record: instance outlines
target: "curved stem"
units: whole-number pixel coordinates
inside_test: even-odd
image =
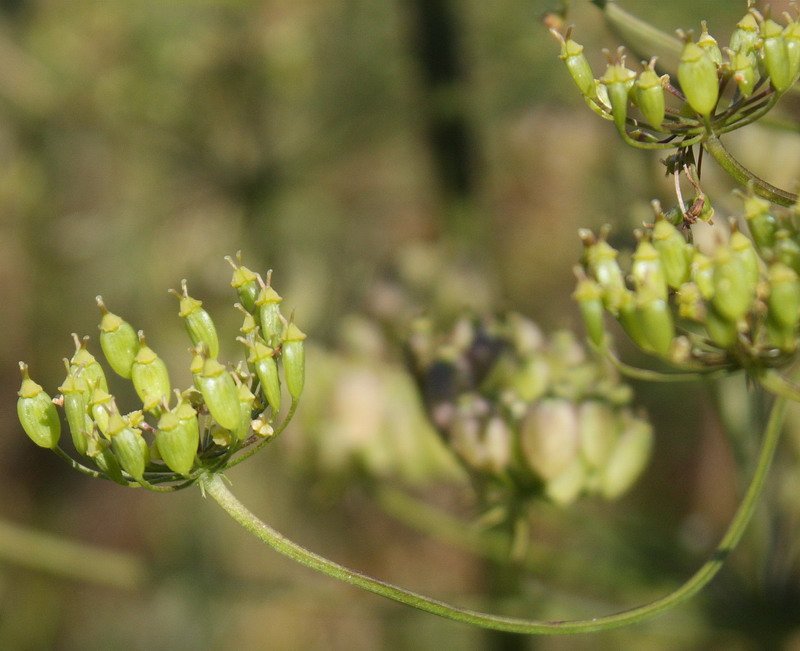
[[[756,194],[774,203],[789,207],[794,205],[798,200],[797,195],[772,185],[757,176],[738,162],[722,144],[717,135],[711,135],[703,143],[704,149],[710,153],[715,160],[730,176],[743,185],[752,184]]]
[[[741,538],[753,514],[779,440],[786,401],[779,397],[774,403],[762,444],[755,472],[745,495],[717,549],[711,557],[692,577],[676,590],[661,598],[644,605],[604,617],[582,620],[548,621],[501,616],[459,607],[416,593],[347,568],[310,551],[293,542],[257,518],[229,491],[222,476],[217,474],[202,477],[199,483],[202,490],[213,498],[231,517],[268,546],[305,566],[355,586],[418,609],[450,619],[489,629],[528,634],[571,634],[605,630],[645,620],[676,606],[694,595],[714,577]]]

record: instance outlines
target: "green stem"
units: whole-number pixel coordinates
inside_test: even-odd
[[[463,608],[424,596],[347,568],[310,551],[293,542],[257,518],[230,492],[223,477],[219,474],[203,476],[199,482],[201,489],[215,500],[231,517],[268,546],[305,566],[358,587],[396,601],[442,617],[490,629],[529,634],[571,634],[605,630],[639,622],[661,613],[685,601],[694,595],[714,577],[741,538],[754,512],[779,440],[786,401],[779,397],[774,403],[762,444],[755,472],[745,495],[718,547],[709,560],[683,585],[666,596],[644,605],[604,617],[582,620],[548,621],[501,616]]]
[[[703,142],[703,146],[712,156],[715,160],[730,176],[743,185],[752,184],[756,194],[774,203],[789,207],[794,205],[798,200],[797,195],[772,185],[757,176],[738,162],[722,144],[717,135],[711,135]]]

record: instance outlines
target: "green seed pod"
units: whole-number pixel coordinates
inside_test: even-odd
[[[81,367],[84,369],[82,376],[89,387],[98,386],[107,391],[108,387],[107,382],[103,368],[92,354],[88,351],[87,346],[90,337],[86,336],[80,341],[77,334],[72,334],[76,347],[76,351],[70,361],[71,366],[76,367]]]
[[[636,308],[636,301],[633,293],[626,289],[623,299],[620,303],[618,317],[619,322],[627,334],[635,344],[647,352],[654,352],[654,348],[650,343],[645,331],[640,317]]]
[[[44,448],[54,449],[58,446],[61,430],[61,424],[56,408],[48,394],[44,391],[42,387],[30,378],[27,365],[21,361],[19,365],[23,380],[18,393],[17,412],[19,421],[29,438],[37,445]]]
[[[775,244],[774,251],[776,260],[790,267],[800,275],[800,245],[794,238],[789,230],[781,228],[775,232]]]
[[[293,400],[298,400],[304,388],[305,368],[304,340],[306,336],[292,321],[288,326],[283,337],[282,350],[282,357],[286,387]]]
[[[159,455],[169,468],[175,472],[185,475],[189,473],[194,465],[199,443],[199,427],[196,412],[187,401],[181,400],[175,408],[162,414],[159,420],[155,441]]]
[[[747,99],[752,93],[757,79],[756,68],[752,58],[740,52],[732,53],[731,67],[733,74],[733,80],[737,83],[740,94]]]
[[[711,299],[714,293],[714,285],[713,281],[714,269],[714,265],[712,260],[695,249],[693,255],[691,269],[691,276],[693,281],[699,289],[703,298],[707,300]]]
[[[780,93],[786,91],[794,82],[795,72],[792,68],[790,57],[782,27],[771,19],[767,19],[762,26],[762,46],[761,50],[766,70],[773,88]]]
[[[606,499],[616,499],[626,492],[630,488],[646,467],[651,455],[654,437],[652,427],[647,421],[631,416],[620,435],[616,445],[604,469],[601,492]]]
[[[530,406],[520,425],[519,433],[521,449],[525,461],[530,469],[545,481],[553,479],[566,469],[579,454],[578,423],[576,407],[567,400],[559,398],[545,398]]]
[[[786,44],[790,68],[794,78],[800,73],[800,25],[797,21],[791,20],[784,30],[784,36]]]
[[[650,296],[657,297],[663,300],[667,299],[667,284],[660,260],[659,253],[647,237],[642,237],[633,255],[633,263],[631,273],[635,285],[638,291],[646,287]]]
[[[773,320],[788,330],[793,330],[800,322],[800,281],[796,272],[784,264],[778,262],[771,265],[768,272],[770,292],[768,298],[769,318]]]
[[[180,299],[179,315],[184,321],[184,325],[191,340],[195,346],[205,344],[208,348],[210,356],[216,358],[219,353],[219,347],[218,336],[213,321],[207,311],[201,308],[203,302],[188,296],[187,282],[184,278],[181,282],[182,294],[173,289],[168,291]]]
[[[266,283],[262,283],[262,288],[256,300],[256,305],[259,316],[259,323],[264,340],[270,345],[275,345],[280,338],[283,328],[281,320],[280,305],[283,299],[270,285],[271,277],[271,271],[267,277]]]
[[[675,334],[674,320],[667,301],[656,294],[649,291],[644,291],[636,294],[636,310],[645,338],[654,352],[663,357],[668,356]]]
[[[622,271],[617,261],[618,252],[607,243],[603,232],[600,239],[595,238],[593,233],[585,229],[580,229],[579,234],[584,244],[584,260],[588,270],[604,291],[603,302],[605,306],[611,313],[616,315],[624,295],[627,291]]]
[[[776,245],[776,234],[778,230],[777,221],[770,211],[772,206],[768,201],[757,196],[751,190],[748,194],[738,193],[739,197],[744,201],[744,215],[747,221],[750,232],[757,247],[762,252],[771,250]]]
[[[687,319],[701,323],[705,321],[706,311],[701,292],[698,286],[692,282],[688,282],[681,286],[676,295],[676,300],[678,308],[678,313],[681,318]]]
[[[550,31],[561,41],[561,50],[560,57],[565,63],[574,82],[582,94],[587,98],[592,99],[596,97],[596,88],[594,76],[590,65],[583,52],[583,46],[574,41],[571,37],[569,29],[565,38],[555,30]]]
[[[73,444],[77,452],[85,456],[87,452],[90,436],[94,428],[94,423],[89,414],[89,404],[90,392],[84,377],[85,367],[71,367],[69,363],[65,358],[65,365],[67,369],[67,377],[59,388],[64,397],[64,409],[69,427]]]
[[[727,349],[734,347],[738,340],[738,332],[737,323],[720,314],[713,305],[707,309],[705,320],[705,326],[709,339],[720,348]]]
[[[255,303],[260,291],[260,286],[257,274],[241,264],[241,251],[236,254],[237,260],[235,261],[229,256],[225,256],[225,260],[230,264],[233,269],[233,276],[231,282],[231,286],[236,289],[241,303],[247,312],[254,313],[256,309]]]
[[[684,45],[678,69],[678,78],[683,92],[691,108],[700,115],[707,116],[713,112],[719,97],[719,83],[717,73],[717,66],[705,50],[696,44],[689,42]]]
[[[87,455],[104,474],[109,479],[125,487],[128,483],[122,473],[122,469],[111,448],[110,442],[96,439],[90,439],[90,444],[87,450]],[[93,450],[92,442],[96,444]]]
[[[596,400],[588,400],[580,404],[578,408],[579,432],[579,446],[583,462],[590,468],[594,469],[604,467],[615,443],[617,434],[617,424],[614,411],[607,403]]]
[[[680,233],[676,227],[660,215],[653,228],[652,240],[653,246],[657,250],[665,280],[669,287],[677,289],[690,279],[691,271],[691,264],[693,252],[693,248]]]
[[[719,67],[722,63],[722,53],[716,40],[709,34],[706,21],[701,21],[701,27],[702,29],[700,37],[698,38],[697,45],[705,51],[714,63]]]
[[[653,68],[654,62],[652,62],[637,78],[635,86],[635,95],[637,104],[647,122],[656,130],[661,130],[661,126],[665,116],[665,103],[664,80],[658,76]]]
[[[226,368],[215,359],[209,358],[204,360],[202,372],[195,374],[195,380],[207,407],[212,416],[220,426],[230,431],[236,431],[240,424],[241,418],[238,394],[235,383]]]
[[[101,296],[97,296],[96,300],[102,314],[100,326],[100,343],[107,360],[114,371],[125,379],[131,379],[131,370],[135,356],[139,349],[139,341],[136,333],[131,325],[123,320],[118,316],[109,312],[104,303]]]
[[[109,416],[109,423],[108,434],[111,440],[111,448],[122,469],[139,482],[143,480],[144,473],[149,456],[149,450],[140,430],[131,426],[115,409]]]
[[[732,255],[739,259],[742,263],[747,274],[747,279],[754,293],[760,278],[760,261],[752,242],[749,238],[739,231],[734,221],[731,225],[732,229],[729,245]]]
[[[277,362],[275,358],[276,351],[267,346],[260,338],[251,342],[241,339],[240,340],[251,348],[251,352],[248,358],[248,364],[251,364],[260,382],[263,395],[275,415],[279,412],[281,405],[281,385],[279,377]]]
[[[135,389],[143,404],[145,410],[160,413],[162,403],[168,403],[171,391],[169,375],[165,364],[147,344],[144,335],[143,331],[139,331],[140,348],[135,357],[131,372],[131,378]]]
[[[256,397],[248,387],[243,383],[238,385],[237,390],[240,412],[240,423],[235,433],[236,437],[239,441],[243,441],[250,435],[251,429],[252,414],[254,402]]]
[[[603,316],[604,310],[602,302],[602,289],[599,284],[585,276],[581,267],[576,267],[575,272],[578,277],[578,284],[571,297],[578,303],[589,340],[597,346],[602,347],[605,341],[605,330]]]
[[[585,486],[587,480],[585,467],[579,458],[575,458],[564,470],[555,477],[546,482],[544,489],[544,493],[546,497],[556,504],[563,507],[570,505],[579,497]]]
[[[108,430],[109,410],[113,401],[113,396],[107,392],[98,387],[92,391],[89,401],[89,409],[91,416],[101,433],[107,435]]]
[[[759,25],[752,13],[748,12],[739,22],[731,36],[730,43],[730,49],[735,52],[741,53],[748,56],[753,57],[753,63],[755,66],[755,60],[754,53],[760,40]]]
[[[741,259],[735,256],[729,248],[720,247],[715,255],[713,276],[714,294],[711,300],[717,312],[724,318],[735,324],[748,313],[753,303],[755,295],[755,287],[751,284],[749,273]]]
[[[636,76],[634,72],[623,65],[625,64],[621,62],[609,65],[605,73],[600,80],[606,88],[611,106],[612,115],[616,126],[619,131],[624,131],[627,117],[629,99],[628,95],[633,85]]]

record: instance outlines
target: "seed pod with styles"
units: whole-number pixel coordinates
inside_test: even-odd
[[[281,385],[278,370],[277,362],[275,358],[276,351],[265,344],[259,337],[252,342],[242,339],[238,339],[243,343],[251,348],[251,352],[248,358],[248,363],[255,372],[260,382],[263,395],[275,414],[279,412],[281,405]]]
[[[711,300],[716,310],[723,317],[734,323],[743,317],[751,308],[755,294],[755,287],[751,284],[749,273],[741,259],[733,254],[728,247],[719,248],[715,255],[713,276],[714,294]]]
[[[27,365],[21,361],[19,365],[23,380],[18,393],[17,412],[20,423],[28,436],[35,444],[43,448],[54,449],[58,446],[61,430],[61,423],[55,406],[50,396],[44,391],[42,387],[30,378]]]
[[[744,215],[754,242],[760,251],[765,252],[770,250],[775,246],[778,227],[777,221],[771,213],[771,204],[767,200],[757,196],[751,190],[747,194],[737,193],[744,202]]]
[[[139,331],[140,348],[136,355],[131,371],[131,378],[135,389],[143,404],[144,410],[160,412],[160,404],[168,402],[171,390],[169,375],[165,364],[161,358],[147,345],[143,331]]]
[[[86,455],[90,436],[94,428],[94,423],[89,414],[89,405],[90,391],[84,378],[85,368],[71,366],[65,358],[65,364],[67,371],[67,377],[59,388],[64,397],[64,408],[74,447],[82,455]]]
[[[649,237],[642,237],[633,255],[633,261],[631,273],[637,290],[647,287],[649,294],[665,300],[667,296],[667,286],[658,251],[649,240]]]
[[[631,416],[620,436],[604,470],[601,492],[606,499],[614,499],[626,492],[643,471],[650,457],[654,440],[652,427],[647,421]]]
[[[208,347],[210,356],[216,358],[219,353],[219,347],[218,336],[213,321],[207,311],[202,308],[202,302],[189,296],[187,286],[187,282],[184,278],[181,282],[182,294],[174,290],[168,290],[180,300],[179,315],[183,320],[186,329],[192,342],[196,346],[203,343]]]
[[[251,424],[253,407],[256,396],[252,392],[246,384],[242,383],[237,386],[237,393],[239,402],[240,414],[240,422],[238,428],[234,433],[239,441],[245,440],[249,435],[251,431]]]
[[[647,68],[640,74],[635,83],[635,95],[637,104],[646,120],[655,129],[659,131],[664,120],[666,108],[665,102],[664,81],[658,75],[653,68],[655,62],[651,61]]]
[[[733,72],[733,79],[737,84],[741,96],[747,98],[752,94],[757,78],[756,68],[752,58],[740,52],[732,53],[731,68]]]
[[[159,419],[155,442],[160,456],[170,469],[183,475],[187,475],[194,465],[199,443],[199,427],[196,412],[186,400],[180,399],[178,405],[172,410],[164,412]]]
[[[285,378],[287,389],[293,400],[298,400],[304,388],[305,368],[305,361],[304,340],[306,336],[292,321],[288,325],[283,336],[282,347],[282,358]]]
[[[130,475],[139,482],[143,481],[143,477],[149,455],[149,450],[140,430],[134,427],[114,408],[109,417],[108,435],[111,440],[111,449],[123,469]]]
[[[96,296],[96,300],[102,314],[100,326],[100,343],[107,360],[114,371],[123,378],[130,379],[132,366],[136,355],[139,349],[139,342],[137,334],[131,325],[116,315],[109,312],[100,296]]]
[[[627,117],[629,99],[628,94],[632,87],[636,76],[633,71],[625,67],[624,62],[609,65],[600,81],[605,85],[611,105],[611,109],[614,122],[619,131],[624,131]]]
[[[677,289],[691,278],[690,277],[693,248],[680,233],[677,228],[661,215],[655,223],[652,235],[652,243],[657,251],[666,283],[670,288]]]
[[[271,274],[269,272],[266,283],[262,283],[261,290],[256,301],[256,307],[258,311],[261,333],[265,341],[270,345],[275,345],[279,340],[283,330],[280,309],[280,304],[283,299],[271,286]]]
[[[752,13],[748,12],[737,24],[736,28],[731,35],[730,44],[730,49],[735,52],[741,53],[753,58],[753,62],[755,65],[755,57],[754,53],[760,40],[759,26],[757,21]]]
[[[567,30],[565,37],[555,30],[550,30],[561,43],[561,49],[560,58],[564,61],[573,80],[583,95],[590,99],[596,97],[596,88],[594,76],[590,65],[583,52],[583,46],[579,44],[571,38],[571,30]]]
[[[76,350],[70,361],[70,366],[83,368],[82,376],[88,387],[98,386],[104,390],[108,389],[107,382],[103,368],[92,354],[88,351],[87,346],[90,337],[86,336],[81,341],[74,332],[73,334]]]
[[[668,355],[675,336],[674,320],[667,301],[656,292],[650,291],[646,288],[636,294],[636,313],[641,323],[644,336],[654,352],[663,357]]]
[[[238,394],[235,383],[227,369],[215,359],[209,357],[203,361],[202,370],[195,374],[195,381],[201,393],[207,408],[213,417],[220,426],[232,432],[237,430],[240,424],[241,416]]]
[[[707,52],[697,44],[689,42],[684,45],[678,69],[678,78],[683,92],[691,108],[699,114],[705,116],[710,115],[716,106],[719,96],[719,83],[717,73],[717,66]]]
[[[572,296],[578,303],[586,329],[589,340],[597,346],[602,346],[605,340],[605,329],[603,317],[602,289],[598,283],[586,276],[581,267],[576,267],[575,273],[578,277],[578,284]]]
[[[785,91],[793,84],[796,71],[792,70],[792,65],[783,29],[780,25],[771,19],[767,19],[762,25],[762,53],[764,64],[773,87],[777,92],[781,93]]]
[[[237,259],[235,262],[229,255],[224,258],[233,267],[233,276],[231,282],[231,286],[236,289],[241,303],[247,312],[254,313],[256,309],[255,303],[260,291],[260,286],[257,274],[241,264],[241,252],[237,252]]]
[[[702,29],[700,37],[698,38],[697,45],[705,51],[714,63],[718,66],[722,64],[722,53],[715,38],[709,34],[706,21],[701,21],[701,27]]]

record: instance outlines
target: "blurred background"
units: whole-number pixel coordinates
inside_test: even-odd
[[[532,560],[521,595],[495,599],[496,566],[451,541],[475,530],[457,524],[476,516],[474,494],[424,418],[404,366],[400,334],[415,314],[515,309],[549,329],[581,326],[569,297],[582,248],[575,229],[613,223],[615,246],[631,246],[631,228],[649,218],[651,198],[674,203],[657,154],[626,149],[610,125],[585,108],[541,19],[563,6],[555,0],[403,0],[189,0],[126,2],[2,0],[0,7],[0,426],[0,649],[618,649],[800,649],[800,569],[797,546],[800,433],[788,438],[755,525],[720,577],[689,605],[631,629],[576,638],[523,638],[489,633],[426,615],[318,576],[263,548],[195,490],[161,496],[88,479],[29,442],[15,419],[19,359],[52,395],[63,378],[62,358],[73,354],[69,333],[90,334],[98,356],[96,295],[148,335],[148,342],[169,363],[176,384],[189,384],[187,345],[170,289],[184,279],[214,317],[233,358],[240,319],[224,256],[241,249],[246,266],[266,272],[309,337],[307,393],[295,424],[268,450],[229,473],[235,492],[254,512],[291,538],[340,562],[448,601],[514,615],[559,619],[600,616],[649,601],[678,586],[707,558],[733,513],[750,467],[762,420],[761,405],[747,403],[743,378],[717,385],[634,385],[656,426],[657,445],[651,466],[632,492],[618,503],[584,500],[564,510],[544,504],[532,513]],[[703,17],[722,45],[745,10],[744,3],[678,0],[668,3],[619,3],[666,30],[698,28]],[[753,126],[730,140],[731,147],[772,182],[788,184],[798,176],[797,137],[784,134],[765,147],[771,134]],[[106,565],[90,551],[77,553],[94,571],[36,567],[20,527],[124,555]],[[600,49],[619,44],[589,1],[572,0],[568,16],[599,77],[605,63]],[[721,216],[738,210],[727,181],[707,165],[707,189]]]

